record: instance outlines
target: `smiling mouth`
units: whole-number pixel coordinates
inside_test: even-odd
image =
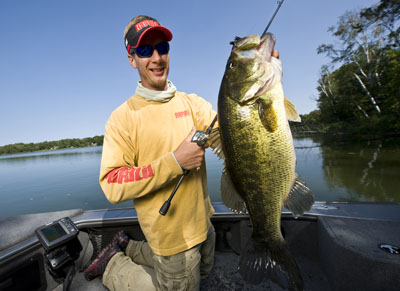
[[[162,75],[164,72],[165,68],[153,68],[155,69],[150,69],[151,72],[156,75]]]

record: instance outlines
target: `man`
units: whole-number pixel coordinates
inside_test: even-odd
[[[111,290],[199,290],[200,278],[207,276],[213,265],[215,234],[210,218],[214,212],[208,193],[203,148],[190,141],[196,129],[205,130],[212,122],[216,114],[209,103],[196,95],[179,92],[168,78],[169,69],[169,43],[172,39],[172,33],[155,19],[147,16],[138,16],[131,20],[125,29],[124,39],[130,65],[138,71],[140,77],[135,94],[113,112],[106,124],[100,173],[100,184],[108,200],[113,204],[133,199],[141,228],[148,242],[131,241],[124,232],[117,233],[112,241],[85,271],[85,278],[90,280],[103,274],[103,284]],[[159,209],[168,198],[184,170],[190,170],[175,196],[169,212],[165,216],[159,215]]]

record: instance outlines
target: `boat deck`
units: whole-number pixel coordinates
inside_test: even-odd
[[[268,290],[275,291],[279,291],[284,290],[277,285],[267,280],[264,281],[258,285],[247,284],[236,271],[236,267],[240,257],[232,253],[220,252],[215,252],[215,262],[213,270],[209,277],[201,281],[200,290],[209,291],[231,291],[235,290],[264,291]],[[302,272],[307,288],[306,290],[322,290],[327,291],[332,290],[327,279],[321,271],[321,266],[312,261],[309,260],[305,257],[297,257],[296,259],[302,267]],[[70,290],[79,291],[103,291],[108,290],[102,284],[100,279],[96,279],[88,283],[84,278],[82,273],[77,273],[72,283]],[[57,291],[63,290],[61,285],[52,290]]]
[[[200,290],[220,291],[229,290],[252,290],[257,291],[266,290],[279,291],[284,289],[268,280],[265,280],[256,286],[245,282],[237,271],[237,266],[240,258],[239,253],[243,242],[247,241],[249,234],[250,236],[249,220],[245,219],[236,222],[232,221],[228,224],[224,221],[214,221],[214,223],[218,237],[216,247],[214,267],[209,277],[201,281]],[[332,290],[328,279],[318,257],[318,246],[315,229],[317,227],[316,220],[301,220],[284,219],[283,226],[286,230],[287,240],[299,266],[306,286],[306,290]],[[89,282],[84,279],[83,272],[77,272],[71,286],[71,290],[82,291],[86,290],[93,291],[108,290],[101,284],[101,277]],[[82,232],[81,243],[85,244],[86,254],[79,262],[79,268],[83,270],[86,264],[91,261],[94,243],[89,240],[89,235]],[[101,245],[107,244],[114,232],[113,228],[103,230],[102,235],[97,231],[90,231],[92,236],[102,236]],[[138,239],[142,238],[140,233],[137,229],[130,227],[125,228],[133,238]],[[61,285],[52,290],[59,291],[63,290]],[[100,240],[92,237],[92,241],[96,240],[100,244]],[[238,231],[242,231],[239,238]],[[292,231],[294,226],[297,231]],[[306,233],[314,235],[302,235]],[[234,235],[227,235],[228,232]]]
[[[298,264],[307,290],[400,290],[400,254],[391,254],[380,249],[379,244],[391,244],[400,247],[400,204],[392,203],[316,203],[311,211],[296,220],[286,210],[282,214],[282,223],[287,243]],[[109,210],[84,211],[78,210],[0,218],[0,290],[20,290],[6,287],[26,279],[27,268],[32,268],[28,271],[36,272],[40,279],[34,278],[28,279],[39,286],[36,290],[62,290],[62,284],[54,280],[44,266],[43,257],[44,251],[34,233],[34,228],[65,216],[71,216],[81,231],[79,236],[83,249],[76,264],[77,268],[82,270],[111,239],[115,232],[124,228],[134,240],[145,239],[138,225],[135,209],[114,209]],[[249,219],[246,214],[237,215],[232,213],[222,204],[214,204],[217,213],[211,218],[217,233],[215,260],[214,268],[209,277],[201,281],[201,290],[283,290],[266,278],[260,285],[252,285],[245,282],[237,272],[238,258],[251,234]],[[106,290],[99,279],[88,282],[83,278],[83,271],[77,271],[70,290]]]

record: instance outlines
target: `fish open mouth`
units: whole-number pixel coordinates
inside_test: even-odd
[[[262,37],[260,41],[260,44],[258,45],[257,50],[263,57],[263,61],[268,62],[272,61],[271,60],[272,54],[276,40],[275,36],[273,35],[274,34],[268,33]]]
[[[275,43],[275,38],[273,34],[267,33],[261,38],[257,35],[251,35],[243,38],[239,38],[234,41],[232,51],[231,62],[227,64],[234,64],[231,66],[227,66],[227,72],[232,74],[225,75],[226,76],[232,77],[232,82],[236,86],[229,86],[230,97],[241,105],[250,105],[254,103],[267,91],[268,91],[275,82],[273,64],[272,53]],[[245,74],[236,73],[235,69],[230,70],[235,67],[235,62],[241,63]]]
[[[264,75],[265,81],[263,86],[256,92],[255,97],[258,97],[265,93],[268,89],[270,89],[272,79],[271,70],[267,67],[271,64],[272,54],[276,40],[275,36],[270,33],[266,33],[268,34],[264,35],[260,42],[260,43],[257,48],[258,53],[261,55],[262,59],[262,63],[265,67],[264,71]]]

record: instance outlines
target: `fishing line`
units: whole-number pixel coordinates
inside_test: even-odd
[[[285,0],[280,0],[277,2],[278,6],[269,22],[266,27],[264,31],[261,36],[261,38],[266,34],[270,26],[276,15],[278,11],[282,5],[284,1]]]

